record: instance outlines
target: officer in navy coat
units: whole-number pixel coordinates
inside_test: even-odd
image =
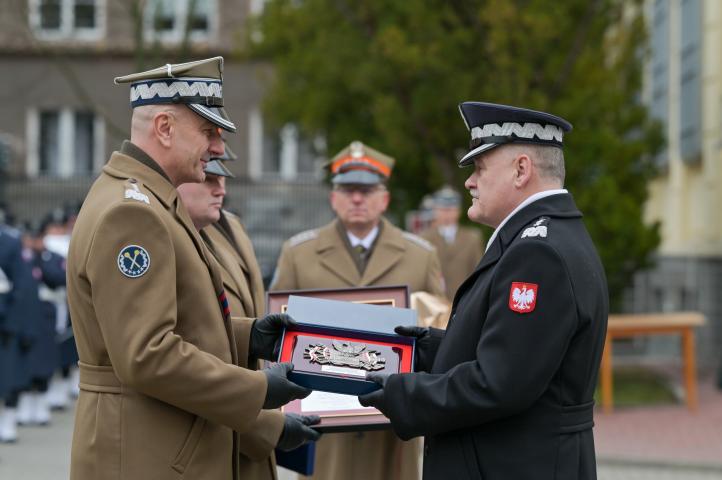
[[[44,394],[48,389],[48,383],[59,364],[59,353],[56,339],[57,289],[65,287],[66,279],[65,259],[60,255],[45,248],[42,235],[45,225],[39,227],[30,225],[24,237],[25,251],[31,266],[33,275],[38,284],[39,302],[37,306],[37,335],[35,341],[27,355],[27,359],[33,383],[32,388],[33,392],[25,395],[36,395],[30,414],[32,418],[20,421],[28,421],[32,423],[45,423],[49,421],[49,406]],[[63,302],[65,301],[64,294],[61,293]]]
[[[25,276],[26,268],[22,258],[22,246],[19,232],[5,225],[0,225],[0,400],[5,399],[14,388],[13,374],[17,355],[15,345],[22,326],[22,297],[23,289],[17,289],[18,279]]]
[[[35,323],[27,320],[28,310],[38,303],[37,285],[32,276],[29,264],[23,259],[20,232],[0,223],[0,399],[6,404],[0,415],[0,442],[15,441],[16,410],[17,394],[22,390],[28,387],[30,379],[28,367],[23,363],[23,358],[35,339]]]
[[[369,375],[384,388],[360,398],[362,404],[375,406],[387,415],[400,438],[425,435],[424,479],[558,479],[583,480],[597,478],[593,438],[593,397],[605,335],[608,311],[608,295],[604,269],[571,195],[563,188],[564,172],[562,137],[572,127],[566,120],[546,113],[488,103],[466,102],[460,105],[461,114],[471,133],[471,150],[460,160],[460,166],[473,165],[474,169],[465,184],[473,199],[468,215],[471,220],[495,227],[483,259],[455,294],[451,318],[446,332],[415,327],[400,327],[398,333],[417,336],[417,374]]]

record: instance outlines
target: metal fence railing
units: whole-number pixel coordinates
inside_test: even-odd
[[[268,278],[272,275],[282,243],[288,238],[298,232],[321,225],[334,217],[328,203],[328,187],[315,180],[287,182],[278,180],[257,182],[236,178],[227,182],[226,208],[241,216],[253,243],[264,277]],[[4,177],[0,179],[0,202],[18,225],[28,221],[41,220],[54,209],[78,205],[82,202],[94,179],[90,177],[57,178],[43,177],[31,179]]]

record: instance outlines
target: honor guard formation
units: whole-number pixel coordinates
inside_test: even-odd
[[[52,421],[52,411],[66,409],[78,395],[78,360],[72,326],[66,299],[66,260],[70,238],[77,210],[68,207],[52,210],[42,221],[23,225],[19,228],[9,227],[10,219],[2,218],[0,222],[0,443],[13,443],[19,441],[18,426],[49,426]]]
[[[291,236],[282,246],[269,291],[408,286],[420,323],[396,326],[396,334],[415,339],[414,373],[388,374],[384,368],[392,348],[327,338],[305,344],[304,357],[318,368],[359,368],[379,389],[361,396],[343,398],[344,404],[376,408],[390,419],[390,428],[320,434],[319,415],[295,413],[280,407],[313,393],[292,381],[293,363],[276,363],[285,329],[299,327],[289,314],[266,312],[266,292],[251,238],[225,198],[236,157],[224,139],[238,129],[224,106],[222,56],[156,68],[115,78],[115,84],[128,84],[132,114],[129,138],[112,153],[79,209],[18,230],[2,224],[0,236],[0,442],[16,441],[18,425],[47,425],[53,408],[64,408],[77,396],[70,468],[70,479],[277,479],[276,455],[311,444],[315,462],[312,478],[325,480],[510,479],[596,479],[592,407],[609,306],[604,270],[570,192],[565,189],[564,136],[572,130],[570,122],[549,113],[492,103],[462,102],[458,109],[471,137],[469,150],[457,164],[469,172],[464,185],[446,185],[424,199],[423,229],[411,234],[384,217],[393,199],[387,185],[394,170],[405,163],[355,138],[323,167],[330,178],[329,204],[335,219]],[[459,224],[464,212],[470,221],[494,229],[486,244],[478,228]]]

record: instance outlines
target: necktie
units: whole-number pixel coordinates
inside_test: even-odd
[[[362,245],[360,244],[353,247],[353,248],[357,255],[359,260],[360,269],[362,272],[365,268],[367,257],[368,249]]]

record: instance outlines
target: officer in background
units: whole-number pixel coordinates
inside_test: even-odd
[[[160,480],[186,478],[240,479],[235,467],[238,456],[237,434],[251,429],[263,408],[275,408],[311,393],[286,379],[291,364],[279,364],[259,372],[239,367],[236,345],[250,342],[250,349],[262,358],[272,358],[283,324],[276,319],[255,320],[248,338],[236,338],[218,264],[207,250],[175,189],[185,182],[202,182],[205,178],[203,167],[211,157],[224,154],[219,128],[235,132],[235,126],[223,109],[222,83],[223,57],[209,59],[162,67],[114,79],[118,83],[131,83],[130,96],[132,106],[131,137],[110,159],[88,193],[74,227],[68,259],[68,297],[80,359],[80,395],[77,402],[70,479],[124,478]]]
[[[332,176],[333,189],[330,193],[330,203],[338,219],[320,228],[303,232],[291,238],[283,246],[270,290],[334,288],[407,284],[412,292],[423,291],[443,297],[439,261],[434,248],[426,241],[415,235],[401,230],[382,217],[388,206],[390,197],[385,185],[391,174],[394,162],[392,158],[355,140],[332,159],[329,166]],[[313,478],[334,480],[415,479],[419,477],[418,462],[420,451],[420,442],[402,442],[390,431],[325,435],[317,444],[315,471]]]
[[[482,257],[482,238],[478,229],[460,226],[459,222],[461,202],[461,195],[450,187],[446,186],[434,193],[432,199],[433,221],[432,226],[420,235],[435,246],[440,260],[442,273],[445,283],[446,298],[451,302],[458,288],[474,269]]]
[[[362,404],[380,408],[401,438],[425,435],[424,477],[430,479],[534,479],[583,480],[597,478],[593,436],[593,397],[605,338],[608,310],[608,292],[603,266],[571,195],[564,188],[563,134],[573,128],[566,120],[547,113],[495,104],[466,102],[459,107],[471,135],[471,150],[460,160],[460,166],[473,165],[474,169],[465,184],[473,199],[467,214],[471,220],[495,228],[482,261],[456,292],[452,308],[452,316],[442,340],[430,342],[439,331],[415,327],[396,329],[400,333],[418,336],[416,374],[368,375],[384,387],[359,399]]]
[[[195,226],[220,267],[225,291],[227,295],[237,338],[249,338],[254,319],[263,314],[264,293],[260,271],[251,242],[237,216],[222,210],[226,178],[234,176],[221,162],[236,157],[226,144],[224,156],[208,161],[205,167],[206,177],[204,183],[186,183],[178,187],[178,192]],[[309,441],[316,441],[321,435],[307,426],[320,422],[320,417],[283,414],[277,410],[262,410],[255,423],[247,432],[240,435],[239,447],[240,451],[238,470],[240,478],[259,480],[276,478],[274,449],[292,450]],[[258,369],[258,359],[249,349],[248,341],[237,344],[239,366]]]
[[[56,306],[57,290],[63,291],[60,298],[64,308],[66,299],[64,290],[66,279],[65,258],[46,249],[42,238],[47,226],[45,221],[39,224],[28,224],[23,234],[23,256],[32,268],[32,274],[37,284],[39,301],[36,308],[26,308],[26,321],[34,321],[36,333],[34,342],[23,358],[30,377],[30,385],[20,396],[18,407],[18,424],[23,425],[48,425],[51,419],[49,396],[49,383],[59,364],[59,353],[56,337],[57,310]]]
[[[66,283],[63,275],[62,282],[51,281],[55,285],[50,288],[41,288],[41,293],[44,301],[48,302],[46,309],[51,307],[55,314],[54,323],[58,355],[57,366],[57,374],[51,378],[46,399],[51,409],[60,410],[67,408],[78,393],[79,374],[77,365],[78,355],[67,305]],[[60,265],[64,272],[72,230],[73,209],[65,208],[55,208],[43,220],[40,240],[37,242],[36,249],[39,253],[44,252],[46,258],[53,258],[44,264],[49,275],[56,276],[49,270],[56,270]]]
[[[28,319],[28,314],[37,314],[38,298],[37,284],[33,278],[30,265],[23,257],[21,235],[19,230],[0,223],[0,442],[15,442],[17,438],[17,410],[19,393],[28,387],[30,379],[28,368],[23,360],[35,339],[34,318]]]

